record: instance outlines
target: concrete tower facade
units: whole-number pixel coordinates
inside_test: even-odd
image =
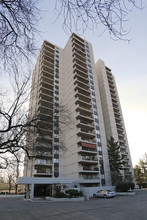
[[[105,129],[107,139],[111,139],[109,138],[112,137],[117,141],[119,142],[120,148],[120,153],[123,160],[123,164],[122,168],[123,168],[122,172],[123,180],[126,181],[134,181],[134,173],[130,154],[128,142],[126,132],[123,116],[121,108],[120,103],[119,97],[116,84],[115,79],[110,68],[106,67],[103,61],[99,60],[96,64],[96,68],[97,78],[100,90],[100,94],[102,107]]]
[[[118,94],[114,95],[110,87],[116,87],[112,74],[110,69],[106,67],[102,61],[98,61],[95,66],[93,54],[92,45],[88,42],[75,34],[72,34],[67,43],[64,49],[45,41],[40,52],[32,77],[32,86],[29,111],[29,118],[36,114],[39,118],[37,122],[40,131],[33,135],[32,142],[33,147],[29,149],[33,156],[31,160],[26,160],[24,175],[30,177],[66,177],[71,178],[73,182],[79,186],[84,187],[111,186],[111,176],[108,156],[107,143],[107,138],[112,136],[121,143],[121,153],[124,158],[124,179],[132,172],[132,166],[123,120],[119,121],[119,115],[122,116]],[[69,112],[71,121],[70,125],[63,123],[64,113],[64,108]],[[60,107],[63,107],[63,118],[61,119]],[[107,93],[103,94],[106,88]],[[118,107],[115,105],[116,99]]]

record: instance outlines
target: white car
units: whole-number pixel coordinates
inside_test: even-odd
[[[98,197],[105,198],[112,198],[116,196],[116,193],[114,191],[108,190],[100,190],[95,193],[93,195],[94,198]]]

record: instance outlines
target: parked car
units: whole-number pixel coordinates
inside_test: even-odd
[[[112,198],[116,196],[116,193],[114,191],[108,190],[100,190],[95,193],[93,195],[94,198],[98,197],[105,198]]]

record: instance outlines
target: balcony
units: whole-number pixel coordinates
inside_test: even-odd
[[[114,87],[115,86],[114,83],[113,79],[108,76],[107,76],[109,84],[110,85]]]
[[[126,171],[124,172],[125,176],[130,176],[132,173],[130,171]]]
[[[49,52],[52,53],[54,53],[55,49],[55,46],[54,46],[49,43],[45,41],[43,45],[43,49],[44,49]]]
[[[95,129],[94,125],[88,123],[78,120],[77,125],[78,128],[84,128],[82,129],[86,128],[88,130],[94,130]]]
[[[44,47],[41,52],[42,52],[41,57],[41,58],[45,56],[47,58],[52,60],[53,62],[54,60],[54,55],[55,57],[54,52],[55,51],[51,51],[47,50],[48,49]]]
[[[72,37],[73,39],[77,40],[81,43],[83,44],[84,42],[84,40],[74,33],[73,32]]]
[[[43,88],[48,90],[53,91],[53,86],[55,85],[47,83],[46,83],[42,81],[40,81],[40,89]]]
[[[120,147],[120,148],[125,149],[126,149],[126,145],[125,147],[126,142],[125,139],[119,139]]]
[[[75,102],[77,104],[81,105],[85,108],[92,108],[92,103],[91,102],[89,103],[85,101],[81,100],[81,97],[76,97]]]
[[[117,130],[121,132],[123,132],[124,131],[122,127],[122,126],[117,125]]]
[[[54,61],[53,59],[51,63],[51,59],[45,59],[45,57],[42,57],[41,64],[42,66],[46,65],[45,66],[50,68],[53,69],[54,69]]]
[[[91,117],[87,115],[77,113],[76,115],[76,119],[80,119],[85,121],[89,123],[92,123],[94,121],[93,117]]]
[[[52,176],[52,172],[50,171],[45,171],[39,170],[35,170],[34,175],[35,176]]]
[[[75,73],[76,72],[77,73],[78,71],[78,74],[86,78],[88,78],[88,72],[87,68],[81,68],[80,65],[79,65],[75,63],[73,66],[74,70],[73,72]]]
[[[84,62],[83,59],[79,58],[77,57],[79,56],[74,56],[73,61],[73,63],[75,63],[82,67],[83,68],[87,69],[87,67],[86,58]]]
[[[76,78],[74,82],[74,86],[75,84],[77,88],[78,87],[87,91],[90,91],[90,88],[89,83],[82,81]]]
[[[48,112],[48,109],[50,113],[48,114],[52,114],[53,110],[53,102],[49,101],[43,100],[40,99],[38,103],[38,110],[43,109],[45,110],[43,111],[47,110]]]
[[[72,38],[72,42],[76,42],[83,47],[85,47],[84,40],[82,39],[78,36],[74,34]]]
[[[123,159],[122,157],[122,162],[128,162],[130,160],[126,157],[124,157]]]
[[[83,94],[79,91],[76,91],[75,93],[75,97],[79,97],[80,99],[81,100],[87,103],[87,102],[90,103],[91,101],[91,97],[89,96],[87,96]]]
[[[94,167],[88,167],[84,166],[80,168],[82,169],[79,170],[79,173],[94,173],[98,174],[99,172],[98,167],[92,168]]]
[[[77,92],[85,96],[90,96],[91,93],[90,90],[88,90],[77,85],[75,87],[75,91],[79,91]]]
[[[124,136],[124,134],[119,132],[118,131],[118,136],[123,138]]]
[[[127,156],[128,155],[127,151],[121,151],[121,155]]]
[[[44,63],[41,63],[41,70],[45,70],[47,72],[53,72],[54,70],[54,65],[48,65]]]
[[[37,151],[36,155],[34,156],[39,159],[40,158],[52,158],[53,156],[51,152]]]
[[[94,139],[87,138],[83,138],[79,137],[78,139],[78,143],[81,143],[82,146],[91,147],[92,148],[96,148],[97,144],[96,146],[96,140]]]
[[[82,45],[78,42],[74,40],[72,43],[72,46],[75,51],[78,51],[78,53],[81,52],[85,54],[85,45]]]
[[[36,142],[35,145],[37,148],[38,149],[42,149],[40,150],[45,149],[46,152],[47,148],[49,150],[50,149],[51,151],[52,147],[52,142],[53,142],[52,138],[48,139],[45,137],[41,135],[37,134]]]
[[[54,63],[54,53],[50,53],[45,50],[42,50],[41,58],[43,61],[43,59],[48,62],[49,61],[51,62],[49,63]]]
[[[80,112],[81,114],[85,114],[91,116],[93,115],[93,113],[92,109],[88,109],[81,105],[76,105],[76,111]]]
[[[110,83],[109,84],[109,88],[115,91],[115,87],[114,84]]]
[[[83,76],[82,76],[80,72],[76,71],[78,72],[75,71],[74,79],[78,80],[78,81],[87,85],[89,85],[89,79],[87,74]]]
[[[79,51],[75,50],[73,52],[73,57],[78,59],[85,63],[86,63],[86,54],[83,55],[77,52]]]
[[[92,179],[88,178],[86,180],[86,176],[85,178],[81,178],[79,179],[79,183],[82,183],[80,184],[85,183],[85,184],[92,183],[98,183],[99,184],[100,183],[100,179],[98,178],[90,178]]]
[[[77,135],[81,136],[85,136],[89,138],[95,138],[95,133],[93,132],[91,132],[85,129],[79,129],[81,128],[77,129]]]
[[[40,92],[39,99],[40,97],[39,102],[42,103],[47,103],[45,104],[52,102],[53,102],[53,96],[48,95],[41,93]]]
[[[88,155],[97,155],[97,150],[95,149],[90,148],[86,147],[79,147],[78,152],[78,153],[83,154],[84,153],[85,154],[86,153]]]
[[[51,167],[53,165],[52,162],[53,161],[49,161],[38,159],[36,159],[34,166],[35,164],[35,168],[36,166],[39,167],[37,166]]]
[[[44,129],[48,131],[48,133],[49,131],[51,135],[53,132],[52,125],[52,121],[50,117],[48,120],[49,121],[43,121],[39,119],[38,121],[37,119],[37,125],[40,129]]]
[[[108,89],[110,89],[110,93],[114,95],[116,95],[116,93],[114,89],[110,88]]]
[[[53,89],[50,90],[43,88],[40,87],[40,91],[39,89],[40,94],[45,94],[47,96],[53,96]]]
[[[49,115],[53,113],[51,113],[53,109],[53,105],[49,104],[51,105],[47,108],[44,107],[40,105],[38,107],[38,113],[45,115]]]
[[[117,104],[111,103],[113,104],[113,108],[116,110],[119,110],[119,108]]]
[[[86,156],[80,156],[79,159],[79,163],[92,164],[98,164],[98,158],[93,156],[89,156],[85,155]]]
[[[119,117],[115,117],[115,121],[118,126],[122,126],[122,121]]]
[[[128,165],[123,165],[122,168],[126,170],[130,169],[130,165],[126,164]]]
[[[42,72],[42,74],[40,76],[40,82],[41,80],[50,84],[52,84],[54,81],[54,75],[52,73],[48,73]]]

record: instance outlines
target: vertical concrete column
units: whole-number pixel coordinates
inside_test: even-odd
[[[55,193],[55,186],[56,185],[52,184],[52,195],[56,194]]]
[[[32,200],[34,197],[34,183],[32,183],[31,186],[31,196],[30,196]]]
[[[26,199],[29,199],[29,184],[27,184],[26,187]]]

